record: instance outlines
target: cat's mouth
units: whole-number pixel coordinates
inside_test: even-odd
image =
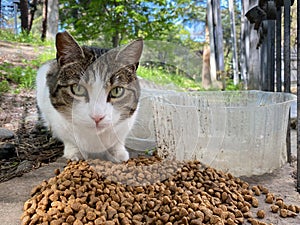
[[[114,126],[110,123],[98,123],[100,124],[95,124],[95,128],[97,131],[98,132],[102,132],[112,128]]]

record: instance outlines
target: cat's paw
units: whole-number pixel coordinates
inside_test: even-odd
[[[127,150],[126,151],[125,147],[120,145],[121,146],[116,146],[113,150],[109,150],[108,153],[111,156],[109,157],[108,157],[110,161],[121,162],[129,160],[129,154]]]
[[[128,152],[125,148],[121,151],[117,151],[116,155],[115,156],[116,159],[121,162],[124,161],[128,161],[129,159],[129,154]]]
[[[67,159],[69,159],[73,161],[78,161],[85,158],[83,156],[80,152],[78,148],[73,146],[74,145],[66,144],[65,143],[64,152],[64,157]]]

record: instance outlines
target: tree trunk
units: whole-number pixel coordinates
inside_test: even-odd
[[[115,48],[119,46],[119,44],[120,38],[118,33],[116,32],[114,36],[113,35],[112,40],[113,48]]]
[[[47,9],[47,31],[46,35],[48,39],[54,39],[58,31],[59,12],[58,5],[58,0],[48,0]]]
[[[203,51],[203,57],[202,74],[202,87],[205,89],[209,89],[211,87],[212,83],[210,73],[210,49],[209,45],[205,45]]]
[[[42,30],[41,39],[44,41],[46,39],[47,25],[47,10],[48,0],[44,0],[43,4],[43,8],[42,19],[43,17],[42,26]]]
[[[210,73],[211,81],[214,82],[217,80],[217,69],[215,53],[215,48],[214,29],[213,13],[212,4],[212,0],[208,0],[207,3],[207,21],[209,33],[210,52]]]
[[[217,79],[217,80],[221,80],[219,76],[223,73],[224,69],[224,60],[223,41],[223,35],[222,22],[220,7],[220,0],[215,0],[217,1],[212,1],[213,11],[214,34],[215,45],[216,55],[215,54],[216,59]]]
[[[209,89],[212,85],[211,75],[210,60],[210,47],[209,42],[210,38],[208,24],[208,20],[206,15],[205,35],[205,44],[203,48],[203,54],[202,61],[203,59],[202,68],[202,87],[205,89]]]
[[[229,0],[229,11],[230,15],[231,31],[232,46],[233,54],[233,76],[234,85],[237,85],[239,82],[238,64],[237,51],[236,37],[235,20],[234,5],[234,1],[233,0]]]
[[[34,18],[35,13],[37,9],[37,0],[33,0],[30,7],[30,12],[28,16],[28,22],[29,20],[28,29],[30,33],[32,26]]]
[[[248,24],[246,31],[245,29],[245,35],[249,37],[245,37],[245,44],[246,66],[248,70],[248,76],[249,80],[248,85],[248,89],[260,90],[261,72],[260,67],[261,63],[260,50],[256,48],[259,39],[256,30],[254,30],[254,24],[250,24],[250,23],[247,19],[246,23]],[[258,4],[258,0],[251,0],[247,1],[242,1],[243,7],[244,12],[246,12],[254,6]]]
[[[20,0],[20,5],[21,21],[21,28],[22,32],[29,33],[28,24],[28,1],[26,0]]]

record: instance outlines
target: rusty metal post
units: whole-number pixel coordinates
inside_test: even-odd
[[[300,194],[300,0],[297,0],[297,190]]]
[[[285,0],[284,3],[284,92],[289,93],[290,93],[291,82],[290,79],[290,71],[291,73],[290,66],[290,18],[290,14],[291,0]],[[287,158],[289,163],[291,163],[291,146],[290,125],[290,118],[288,122],[288,123],[286,143],[287,143]]]
[[[270,91],[274,92],[275,86],[274,88],[275,78],[275,67],[274,69],[275,61],[275,21],[273,20],[269,20],[268,23],[268,32],[267,39],[268,47],[267,51],[269,63],[268,64],[268,91]]]
[[[282,92],[282,79],[281,75],[282,65],[282,61],[281,63],[282,58],[281,41],[282,41],[281,34],[282,30],[281,28],[282,24],[281,21],[282,11],[281,6],[278,6],[277,8],[276,21],[276,91],[278,92]]]

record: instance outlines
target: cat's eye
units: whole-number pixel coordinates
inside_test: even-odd
[[[110,91],[109,96],[111,98],[118,98],[122,97],[125,91],[125,88],[123,87],[116,87],[114,88]]]
[[[70,86],[70,87],[72,94],[76,95],[77,96],[81,96],[79,97],[84,96],[88,95],[87,94],[87,91],[85,87],[79,84],[74,84]]]

